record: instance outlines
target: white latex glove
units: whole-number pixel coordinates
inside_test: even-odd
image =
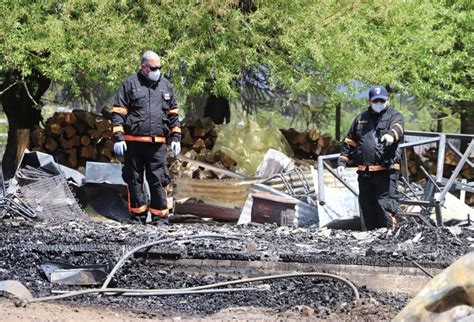
[[[386,145],[390,145],[393,144],[394,140],[394,137],[393,136],[389,134],[386,134],[382,136],[381,141],[382,142],[386,142]]]
[[[114,153],[119,156],[123,156],[126,150],[127,150],[127,146],[125,141],[120,141],[115,143],[113,149],[114,149]]]
[[[339,166],[336,168],[336,172],[338,176],[344,179],[344,171],[345,167],[343,166]]]
[[[171,148],[173,152],[173,156],[176,158],[180,152],[181,150],[180,142],[172,141],[171,144]]]

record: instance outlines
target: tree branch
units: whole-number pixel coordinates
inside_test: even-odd
[[[23,80],[22,82],[24,86],[27,93],[27,94],[33,103],[35,107],[39,105],[34,99],[31,94],[25,81]]]
[[[20,81],[16,81],[18,82],[15,82],[11,84],[2,91],[1,90],[0,95],[2,95],[12,87],[18,84],[19,82],[20,84]]]

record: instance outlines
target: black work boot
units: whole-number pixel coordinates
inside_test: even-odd
[[[130,215],[129,222],[133,224],[146,224],[147,216],[147,212],[142,212],[144,213],[130,213]]]
[[[163,225],[167,225],[169,224],[169,220],[168,215],[166,215],[162,217],[158,216],[152,216],[152,219],[151,224],[154,225],[159,226]]]

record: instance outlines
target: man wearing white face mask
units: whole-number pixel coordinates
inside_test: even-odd
[[[152,217],[152,222],[157,222],[167,218],[168,212],[165,187],[170,183],[170,179],[166,161],[167,147],[166,143],[170,140],[173,153],[175,157],[179,154],[181,134],[177,103],[175,97],[172,85],[160,72],[161,66],[160,56],[151,51],[146,51],[141,58],[140,70],[126,79],[122,84],[114,100],[113,111],[114,153],[124,157],[124,164],[122,176],[128,187],[128,205],[132,220],[144,223],[149,211]],[[147,204],[143,189],[144,171],[150,187],[150,205]]]
[[[382,86],[378,85],[370,88],[369,93],[369,108],[357,116],[353,122],[347,136],[344,140],[337,166],[337,172],[341,177],[345,167],[350,163],[358,168],[359,200],[363,221],[368,230],[384,227],[392,227],[396,224],[395,215],[398,209],[398,201],[397,186],[400,168],[401,151],[399,147],[404,131],[404,124],[403,115],[389,106],[389,98],[387,90]]]

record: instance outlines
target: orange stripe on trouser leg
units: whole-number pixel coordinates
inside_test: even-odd
[[[142,206],[135,208],[129,208],[129,212],[133,213],[134,214],[141,214],[147,210],[147,205],[142,205]]]
[[[154,216],[162,217],[166,217],[164,216],[168,215],[169,210],[167,209],[160,210],[158,209],[149,208],[150,213]]]
[[[147,205],[143,205],[138,207],[131,207],[130,198],[130,190],[127,185],[128,203],[128,209],[130,213],[139,214],[140,214],[146,211],[147,209]]]

